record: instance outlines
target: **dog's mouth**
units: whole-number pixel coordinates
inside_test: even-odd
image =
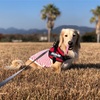
[[[73,45],[69,45],[69,49],[67,50],[73,50]]]
[[[68,50],[73,50],[74,45],[72,44],[68,44],[66,47],[65,51],[65,55],[69,54],[68,53]]]
[[[64,55],[67,56],[68,52],[68,50],[73,50],[73,45],[67,45],[65,50]]]

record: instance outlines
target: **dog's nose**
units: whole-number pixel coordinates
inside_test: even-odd
[[[74,43],[71,41],[69,41],[68,44],[71,45]]]

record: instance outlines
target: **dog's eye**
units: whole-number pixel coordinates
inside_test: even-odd
[[[74,33],[73,37],[77,36],[75,35]]]
[[[68,35],[65,35],[66,38]]]

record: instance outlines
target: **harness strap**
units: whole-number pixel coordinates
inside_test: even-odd
[[[57,41],[55,41],[53,45],[54,49],[54,51],[53,49],[54,53],[56,53],[59,42],[59,40]],[[54,64],[56,61],[56,57],[52,57],[54,58],[52,59]]]
[[[59,46],[58,48],[59,41],[56,42],[58,43],[54,43],[56,44],[52,46],[54,47],[51,47],[49,51],[49,55],[48,55],[53,61],[54,64],[56,62],[54,61],[64,62],[66,60],[71,59],[71,57],[67,56],[64,55],[64,53],[60,48]]]
[[[57,62],[56,61],[56,57],[53,57],[53,63]],[[54,51],[55,52],[56,52],[55,48]]]

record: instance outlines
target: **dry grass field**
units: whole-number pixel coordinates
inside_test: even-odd
[[[63,71],[59,74],[56,74],[47,69],[38,70],[34,70],[30,69],[24,71],[18,75],[10,81],[7,84],[0,88],[0,100],[100,100],[100,44],[94,43],[81,43],[81,47],[80,51],[79,60],[75,63],[77,64],[73,64],[71,68],[65,71]],[[20,59],[24,61],[24,62],[33,54],[41,50],[48,48],[52,46],[52,43],[0,43],[0,82],[13,74],[19,70],[5,70],[4,71],[3,66],[6,66],[10,64],[12,60],[16,59]]]

